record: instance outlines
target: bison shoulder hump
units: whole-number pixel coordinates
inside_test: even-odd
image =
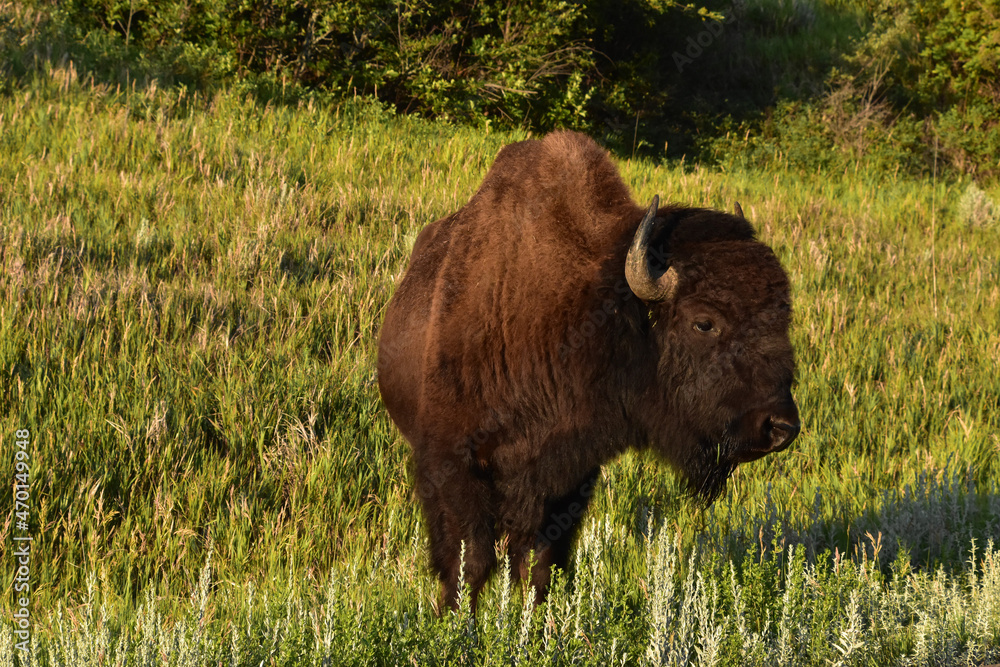
[[[540,140],[529,140],[506,146],[499,154],[472,202],[472,211],[488,212],[491,218],[503,220],[516,211],[533,225],[545,227],[571,225],[576,233],[588,238],[596,234],[593,240],[618,235],[622,228],[637,222],[637,208],[614,163],[606,151],[586,135],[570,131],[558,131],[550,134]]]

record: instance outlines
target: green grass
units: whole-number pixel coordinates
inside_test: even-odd
[[[740,664],[951,664],[1000,660],[1000,554],[987,541],[1000,533],[1000,224],[969,224],[959,204],[967,184],[903,180],[862,169],[845,175],[805,176],[779,166],[767,173],[623,161],[621,171],[636,195],[727,208],[737,199],[788,268],[794,290],[799,402],[806,429],[791,450],[740,469],[724,498],[705,513],[688,503],[670,472],[651,457],[631,454],[606,467],[571,581],[557,586],[547,606],[525,610],[523,590],[490,582],[476,623],[463,614],[435,618],[429,605],[435,593],[404,443],[385,415],[374,380],[376,338],[382,314],[419,228],[467,202],[500,147],[523,135],[489,134],[393,116],[367,104],[265,106],[232,92],[207,97],[151,88],[112,89],[80,80],[68,64],[50,65],[0,98],[0,438],[10,453],[16,429],[31,430],[32,611],[38,664],[422,664],[462,662]],[[0,522],[0,561],[12,572],[12,521]],[[0,665],[16,664],[12,636],[0,629]],[[12,576],[4,577],[4,616],[13,598]],[[0,517],[11,517],[11,494],[0,496]],[[0,472],[12,479],[13,456],[2,456]]]

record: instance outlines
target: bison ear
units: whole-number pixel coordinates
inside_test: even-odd
[[[677,290],[678,274],[676,268],[670,265],[670,255],[663,257],[667,265],[663,274],[657,278],[653,277],[649,267],[650,239],[665,219],[656,217],[659,201],[658,195],[653,197],[651,204],[636,231],[626,259],[625,274],[628,285],[635,294],[645,302],[661,302],[672,298]]]
[[[741,206],[737,200],[734,204],[734,213],[738,218],[746,220]]]

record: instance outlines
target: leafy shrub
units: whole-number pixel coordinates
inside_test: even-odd
[[[4,33],[0,70],[17,80],[42,59],[71,58],[82,72],[115,84],[149,81],[201,89],[234,84],[266,100],[293,102],[307,95],[336,100],[368,96],[401,111],[481,127],[518,127],[540,131],[562,126],[585,130],[619,153],[694,158],[723,165],[738,163],[802,170],[869,171],[886,175],[929,174],[937,165],[946,172],[989,182],[1000,174],[1000,0],[843,0],[835,3],[818,0],[703,0],[695,5],[680,5],[674,0],[542,0],[533,4],[500,0],[162,0],[68,0],[59,4],[29,0],[0,10],[0,28]]]
[[[581,74],[592,66],[591,54],[578,35],[576,24],[581,16],[581,6],[561,0],[546,0],[534,4],[490,2],[405,0],[378,7],[357,6],[339,11],[356,13],[355,23],[373,28],[362,32],[342,22],[339,37],[344,45],[346,68],[339,74],[342,93],[355,86],[364,93],[376,93],[405,111],[419,111],[431,116],[481,122],[498,119],[514,125],[531,118],[541,125],[578,125],[587,99]]]
[[[869,110],[876,109],[875,125],[888,135],[898,135],[885,143],[879,158],[890,163],[896,159],[905,171],[930,172],[938,161],[957,172],[990,178],[1000,173],[1000,117],[996,114],[1000,104],[1000,3],[995,0],[924,0],[902,3],[895,0],[880,0],[871,7],[873,20],[870,28],[845,57],[842,69],[833,71],[829,80],[831,91],[820,104],[840,108],[851,118],[865,118]],[[924,127],[915,132],[916,119],[924,119]]]
[[[896,109],[911,109],[930,118],[929,138],[936,138],[942,155],[961,172],[995,174],[1000,170],[996,157],[1000,152],[1000,118],[996,115],[1000,104],[1000,3],[996,0],[921,0],[914,3],[884,0],[878,6],[878,17],[867,39],[859,47],[853,63],[862,66],[858,75],[875,85],[879,77],[885,77],[885,95]],[[880,43],[878,36],[887,23],[890,38]]]
[[[70,0],[57,18],[66,31],[67,46],[99,69],[113,70],[115,61],[160,78],[199,86],[236,73],[260,83],[259,92],[322,88],[342,97],[368,95],[392,103],[397,109],[466,122],[580,126],[585,118],[594,53],[584,42],[583,5],[562,0],[545,0],[535,4],[463,0],[382,0],[374,2],[330,0],[272,0],[264,3],[247,0],[202,0],[195,2],[136,0]]]
[[[341,99],[360,95],[377,98],[401,111],[482,126],[493,124],[536,128],[574,127],[631,139],[634,114],[659,120],[676,112],[677,71],[665,46],[696,34],[706,20],[722,16],[667,0],[542,0],[536,3],[513,3],[502,0],[270,0],[264,3],[247,0],[163,0],[70,0],[55,8],[38,1],[34,4],[49,21],[50,33],[43,41],[67,53],[81,68],[121,83],[156,78],[162,83],[204,88],[236,77],[251,84],[265,98],[295,99],[302,91],[324,90]]]

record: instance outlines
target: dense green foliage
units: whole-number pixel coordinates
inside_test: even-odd
[[[559,126],[586,129],[621,154],[694,158],[724,166],[785,164],[806,172],[853,171],[866,162],[887,173],[971,175],[987,184],[1000,174],[1000,5],[996,0],[755,1],[734,3],[712,0],[684,6],[673,0],[545,0],[528,4],[499,0],[272,0],[264,3],[233,0],[69,0],[60,3],[32,0],[5,7],[7,75],[24,76],[38,57],[73,59],[78,68],[105,82],[156,81],[203,90],[236,85],[266,100],[293,102],[308,93],[336,103],[358,95],[379,100],[400,111],[477,126],[544,130]]]
[[[745,123],[724,140],[716,141],[716,150],[762,166],[781,159],[813,171],[852,171],[864,164],[887,173],[929,173],[936,171],[970,175],[993,182],[1000,174],[1000,4],[994,0],[959,2],[951,0],[923,0],[919,2],[872,2],[870,28],[855,40],[826,78],[826,93],[812,99],[781,99],[764,125]]]
[[[265,3],[209,0],[193,5],[187,2],[99,2],[80,0],[68,4],[66,24],[79,28],[85,41],[112,31],[137,54],[159,53],[159,68],[174,75],[173,51],[186,48],[222,57],[211,65],[226,74],[238,74],[280,85],[320,87],[342,98],[358,94],[375,96],[404,110],[474,122],[495,118],[515,124],[529,120],[572,124],[585,101],[580,84],[581,73],[592,68],[592,57],[573,30],[582,13],[581,6],[559,0],[528,3],[406,0],[302,2],[298,0],[280,0]]]

